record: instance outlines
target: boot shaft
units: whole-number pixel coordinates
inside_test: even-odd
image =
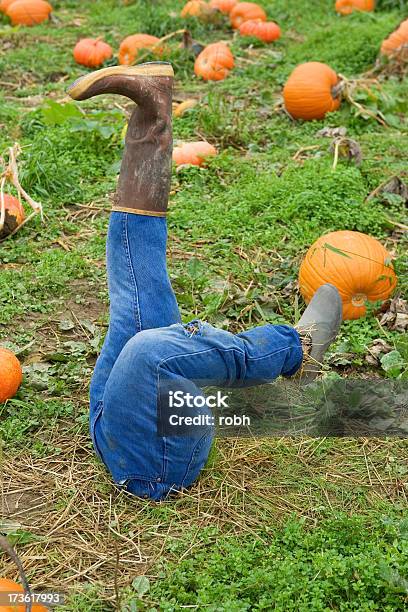
[[[137,66],[124,67],[120,66],[99,70],[83,77],[74,83],[68,91],[72,98],[79,100],[85,100],[94,96],[105,94],[119,94],[130,98],[136,105],[129,120],[119,180],[113,209],[121,211],[154,216],[165,216],[167,208],[171,177],[172,149],[172,106],[173,70],[170,64],[163,62],[154,62]]]
[[[155,216],[165,216],[167,206],[171,180],[173,143],[172,132],[172,97],[173,79],[169,77],[144,78],[143,87],[145,94],[141,103],[134,108],[128,126],[125,141],[125,145],[117,191],[114,204],[114,210],[139,211]]]

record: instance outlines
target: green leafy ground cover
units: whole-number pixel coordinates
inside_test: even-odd
[[[110,193],[114,190],[122,149],[128,102],[106,97],[75,106],[65,97],[66,86],[85,71],[72,60],[72,48],[80,36],[101,35],[117,50],[122,37],[140,31],[162,36],[186,26],[178,15],[183,2],[138,0],[125,6],[118,0],[54,2],[56,21],[33,28],[12,28],[0,17],[0,151],[17,141],[23,146],[21,177],[25,189],[44,204],[45,224],[36,219],[0,246],[0,342],[15,349],[25,365],[25,382],[15,399],[0,407],[0,433],[4,443],[4,483],[18,490],[19,479],[38,493],[44,488],[47,503],[35,512],[33,497],[23,497],[17,511],[15,495],[6,497],[3,513],[8,518],[23,509],[13,533],[34,585],[63,590],[69,594],[66,610],[109,610],[120,604],[124,608],[178,610],[185,606],[209,610],[403,610],[407,604],[406,520],[407,446],[401,440],[218,441],[211,461],[199,483],[187,496],[156,506],[117,495],[92,454],[87,436],[87,395],[92,366],[106,330],[107,312],[104,255]],[[382,0],[377,12],[341,18],[334,13],[332,0],[263,0],[268,15],[280,24],[285,35],[271,47],[236,37],[231,44],[238,64],[226,81],[207,85],[193,77],[193,57],[173,43],[167,53],[176,70],[176,99],[199,98],[199,105],[174,122],[175,139],[209,139],[221,152],[205,169],[189,168],[174,174],[169,219],[169,268],[185,321],[197,316],[234,331],[263,322],[294,322],[304,304],[294,288],[300,262],[307,248],[323,232],[340,229],[360,230],[381,239],[395,256],[401,295],[407,297],[407,237],[397,224],[406,224],[406,203],[400,197],[365,199],[378,185],[394,175],[406,178],[406,121],[407,81],[390,75],[375,94],[360,94],[359,102],[387,117],[388,128],[357,114],[347,104],[321,122],[295,123],[276,108],[284,81],[299,61],[320,60],[352,79],[373,68],[381,41],[407,15],[407,3]],[[404,334],[381,326],[375,309],[363,320],[345,323],[332,357],[340,376],[402,376],[407,369],[408,349]],[[363,149],[362,165],[341,160],[333,172],[330,140],[317,134],[325,126],[344,126]],[[195,39],[205,42],[232,37],[225,21],[209,26],[189,19],[188,26]],[[379,337],[398,353],[398,368],[366,362],[371,346]],[[13,576],[13,569],[0,557],[1,573]],[[84,461],[90,480],[78,478]],[[41,470],[59,460],[48,474]]]

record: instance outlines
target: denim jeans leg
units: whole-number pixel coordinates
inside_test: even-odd
[[[206,323],[196,322],[187,326],[176,324],[164,328],[142,331],[129,340],[116,361],[106,385],[103,403],[104,409],[94,423],[93,437],[99,453],[117,483],[125,486],[134,494],[160,500],[170,492],[189,486],[198,476],[207,458],[214,432],[211,426],[196,427],[187,435],[158,435],[158,409],[162,384],[168,390],[172,388],[190,393],[194,396],[203,395],[199,385],[212,385],[236,387],[259,384],[271,381],[281,374],[286,375],[296,372],[302,361],[302,347],[297,332],[291,327],[266,325],[238,335],[217,329]]]
[[[110,318],[108,332],[100,355],[97,361],[91,383],[91,418],[102,399],[106,383],[115,362],[125,345],[134,335],[143,330],[170,325],[180,321],[180,315],[174,293],[167,273],[166,260],[167,227],[165,218],[116,212],[111,212],[107,240],[107,266],[110,306]]]

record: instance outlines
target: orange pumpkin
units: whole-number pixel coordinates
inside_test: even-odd
[[[153,49],[154,54],[159,56],[163,52],[163,48],[155,46],[160,42],[160,39],[154,36],[146,34],[137,34],[126,37],[120,45],[118,56],[120,65],[130,65],[134,63],[140,50],[145,49],[143,50]]]
[[[49,19],[50,13],[52,12],[52,8],[50,4],[44,0],[17,0],[11,3],[8,8],[6,14],[10,18],[13,25],[25,25],[32,26],[43,22]]]
[[[207,158],[213,156],[217,155],[217,150],[210,143],[203,141],[197,141],[199,142],[187,143],[175,147],[173,151],[173,160],[177,166],[184,165],[191,165],[202,166]]]
[[[19,361],[12,351],[5,348],[0,347],[0,403],[14,397],[22,381],[22,369]]]
[[[408,19],[405,19],[399,26],[388,38],[383,41],[381,48],[381,53],[384,55],[390,56],[397,52],[404,46],[408,46]]]
[[[229,14],[236,4],[237,4],[238,0],[211,0],[210,3],[210,7],[214,9],[216,9],[225,14]]]
[[[182,117],[187,111],[192,109],[193,108],[198,105],[198,100],[194,99],[188,99],[178,104],[174,107],[174,109],[173,113],[175,117]]]
[[[8,8],[8,7],[14,2],[18,0],[1,0],[0,5],[0,12],[6,13]]]
[[[365,12],[373,11],[375,7],[375,0],[337,0],[335,4],[335,10],[339,13],[343,15],[347,15],[351,14],[354,10],[359,11],[367,11]]]
[[[242,2],[235,5],[230,13],[230,18],[231,24],[234,29],[238,29],[242,23],[246,21],[253,20],[267,21],[267,16],[265,12],[262,7],[255,3],[247,2]]]
[[[214,10],[208,3],[202,0],[190,0],[184,7],[180,13],[181,17],[185,18],[192,17],[196,17],[205,21],[209,17],[213,14]]]
[[[306,120],[321,119],[329,112],[336,111],[339,107],[341,102],[340,95],[336,92],[335,87],[339,83],[339,79],[336,73],[330,67],[323,63],[317,62],[307,62],[296,67],[286,82],[283,92],[284,101],[286,110],[293,118]]]
[[[216,81],[223,80],[234,66],[234,56],[228,47],[225,43],[219,42],[221,43],[213,43],[207,46],[198,56],[195,61],[194,70],[195,74],[201,77],[205,80],[212,80]]]
[[[250,36],[255,37],[264,42],[269,43],[280,38],[281,34],[281,30],[277,24],[273,22],[265,22],[257,20],[249,20],[241,24],[239,28],[239,33],[243,36]]]
[[[0,228],[0,238],[4,238],[11,233],[24,221],[25,217],[24,209],[20,201],[15,197],[8,194],[4,194],[4,207],[5,211],[4,218],[4,224],[2,228]],[[0,220],[1,218],[2,203],[0,195]]]
[[[24,594],[24,590],[21,585],[9,579],[1,578],[0,581],[0,593],[19,593]],[[9,606],[7,605],[0,605],[0,612],[25,612],[26,608],[25,604],[23,605],[16,605],[14,604]],[[48,608],[40,604],[33,604],[31,608],[32,612],[47,612]]]
[[[356,319],[365,315],[367,301],[373,302],[387,299],[395,288],[397,280],[391,261],[391,256],[379,241],[363,233],[352,231],[336,231],[320,237],[309,249],[300,267],[299,278],[300,290],[306,302],[309,302],[315,292],[322,284],[331,283],[339,290],[343,303],[343,319]]]
[[[79,64],[92,68],[96,68],[102,65],[106,60],[111,58],[113,54],[111,46],[98,38],[96,39],[90,38],[86,38],[80,40],[76,45],[73,52],[74,59]]]

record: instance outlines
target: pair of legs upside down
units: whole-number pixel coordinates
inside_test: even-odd
[[[175,296],[168,277],[166,265],[166,215],[171,175],[172,143],[172,102],[173,70],[169,63],[155,62],[137,66],[106,68],[82,77],[69,88],[69,95],[78,101],[102,94],[125,95],[136,103],[129,122],[119,181],[107,237],[107,263],[110,306],[109,329],[92,378],[90,396],[90,430],[96,452],[112,475],[114,482],[136,496],[159,500],[190,485],[195,481],[206,462],[214,434],[213,426],[194,427],[182,435],[159,431],[158,412],[164,391],[182,391],[196,397],[204,395],[199,385],[205,382],[222,387],[241,387],[270,382],[280,376],[297,376],[303,381],[311,380],[317,374],[324,352],[336,336],[341,320],[341,301],[337,291],[332,285],[323,285],[316,293],[296,328],[284,325],[263,325],[235,335],[197,320],[183,326]]]

